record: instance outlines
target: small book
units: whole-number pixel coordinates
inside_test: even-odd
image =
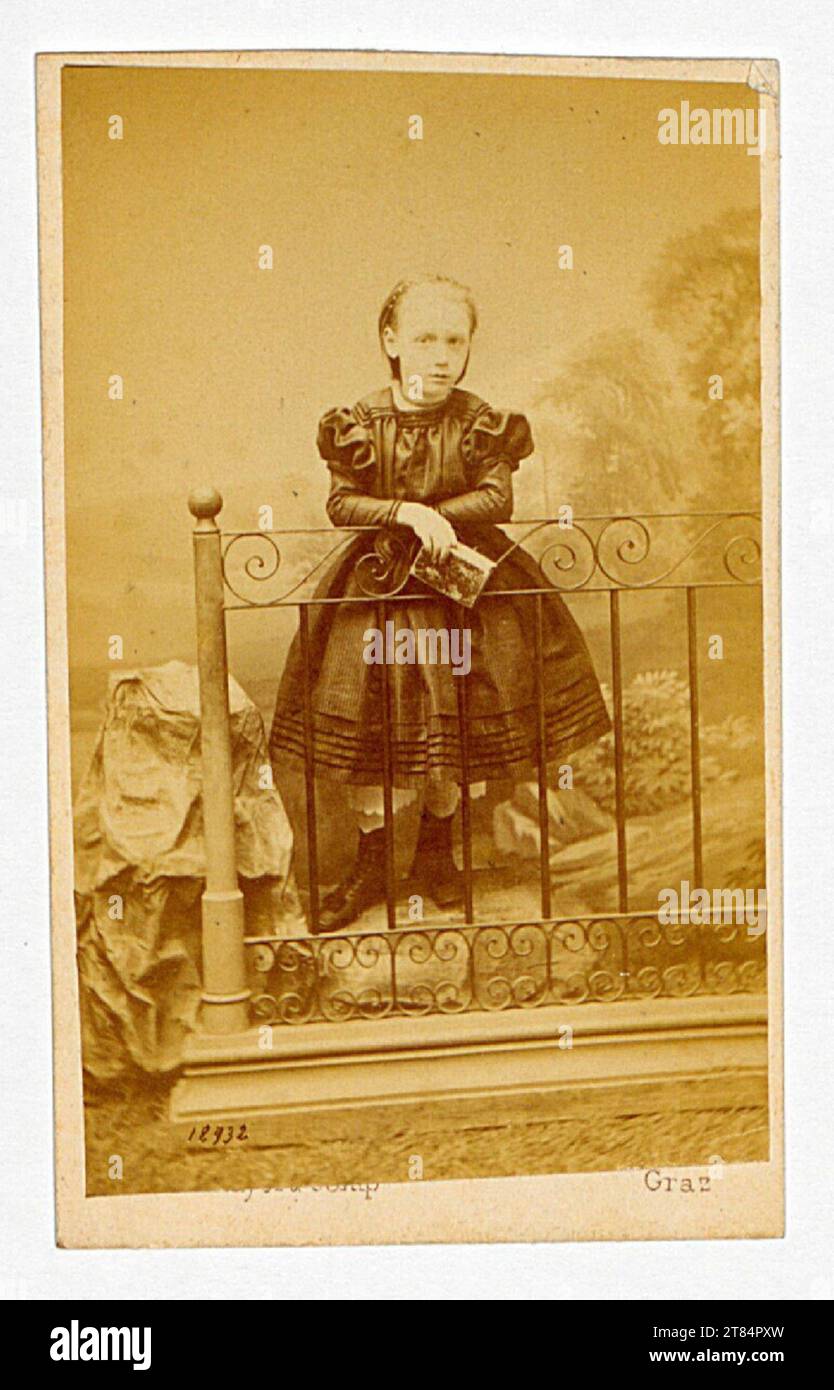
[[[424,547],[420,549],[412,565],[411,572],[414,577],[435,589],[445,596],[466,607],[473,607],[496,564],[477,551],[459,542],[441,559],[437,559]]]

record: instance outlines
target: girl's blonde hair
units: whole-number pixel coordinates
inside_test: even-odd
[[[378,319],[378,334],[381,349],[389,364],[391,375],[399,379],[400,374],[398,358],[391,358],[386,351],[383,336],[386,326],[396,327],[399,305],[410,290],[423,285],[441,285],[449,289],[462,300],[467,310],[470,324],[470,335],[474,334],[478,322],[477,309],[470,289],[450,277],[433,274],[425,274],[400,280],[395,286],[384,302]]]

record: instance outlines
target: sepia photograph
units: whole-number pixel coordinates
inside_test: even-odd
[[[41,54],[37,62],[58,1231],[67,1246],[772,1237],[783,1231],[779,558],[778,65],[773,59],[669,60],[279,51]]]

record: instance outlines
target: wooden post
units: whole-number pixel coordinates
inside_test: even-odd
[[[189,509],[196,520],[193,532],[201,727],[202,787],[206,882],[202,900],[203,1030],[211,1034],[224,1034],[244,1030],[248,1024],[248,990],[245,969],[243,896],[238,884],[235,849],[234,800],[228,693],[228,675],[220,530],[215,519],[223,506],[220,494],[214,489],[198,489],[189,496]]]

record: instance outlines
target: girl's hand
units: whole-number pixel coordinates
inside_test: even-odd
[[[403,502],[398,509],[397,519],[400,523],[410,526],[424,546],[435,559],[443,559],[451,548],[457,543],[457,536],[450,522],[432,508],[419,503]]]

